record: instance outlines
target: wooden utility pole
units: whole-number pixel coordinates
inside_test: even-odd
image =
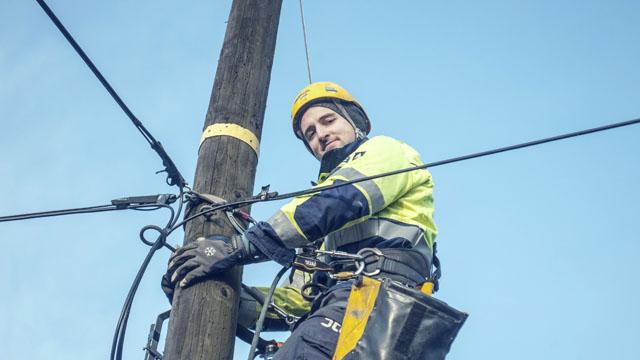
[[[206,139],[200,146],[194,185],[194,191],[215,195],[231,201],[250,196],[253,190],[258,154],[249,144],[252,132],[258,142],[261,136],[282,0],[233,0],[204,127],[206,134],[217,135]],[[164,352],[164,360],[213,360],[233,358],[238,302],[242,272],[240,267],[185,289],[177,289],[173,301],[170,322]],[[233,235],[234,231],[222,214],[216,214],[209,219],[200,218],[187,224],[184,243],[189,243],[199,237],[216,234]]]

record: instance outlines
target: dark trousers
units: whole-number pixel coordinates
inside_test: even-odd
[[[335,351],[339,336],[342,321],[345,313],[351,285],[348,283],[341,286],[339,285],[329,291],[323,296],[314,302],[312,310],[306,319],[301,320],[284,345],[275,355],[274,360],[331,360]]]

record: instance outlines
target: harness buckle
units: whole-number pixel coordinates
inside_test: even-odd
[[[319,250],[313,249],[312,251],[297,255],[294,260],[293,267],[302,271],[312,273],[317,271],[322,272],[326,272],[330,278],[339,281],[352,279],[363,273],[366,265],[361,255],[338,251]],[[332,261],[325,262],[318,259],[319,255],[324,255],[330,257]],[[344,266],[348,266],[355,270],[344,270]]]
[[[333,266],[322,261],[318,260],[316,256],[312,256],[299,254],[295,258],[293,263],[293,267],[302,271],[312,273],[316,271],[326,272],[330,272],[334,270]]]
[[[377,257],[377,263],[373,271],[362,271],[362,274],[371,277],[380,274],[383,263],[385,259],[385,256],[380,249],[376,248],[364,248],[358,251],[357,255],[361,256],[363,260],[363,264],[369,265],[374,263],[367,263],[366,259],[372,256]]]

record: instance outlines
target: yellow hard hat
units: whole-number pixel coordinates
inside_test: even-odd
[[[350,93],[336,83],[330,82],[317,82],[307,86],[300,91],[296,97],[293,104],[291,114],[292,124],[293,130],[297,137],[303,139],[300,130],[300,121],[303,114],[310,104],[323,100],[341,100],[347,102],[352,103],[360,109],[364,115],[365,119],[364,129],[359,129],[366,134],[370,131],[370,122],[363,108]]]

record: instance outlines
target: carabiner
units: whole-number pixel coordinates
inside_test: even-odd
[[[373,271],[362,271],[362,274],[371,277],[380,274],[383,260],[385,256],[380,249],[376,248],[364,248],[359,250],[357,254],[363,259],[363,264],[366,257],[365,253],[369,252],[378,257],[377,261],[377,265]]]
[[[356,270],[352,271],[346,271],[335,273],[328,273],[328,276],[332,279],[340,281],[347,280],[355,278],[359,275],[364,272],[365,265],[364,261],[360,260],[355,260],[354,258],[354,261],[357,267]]]
[[[280,317],[284,320],[286,324],[290,326],[296,323],[300,318],[300,317],[294,315],[289,313],[277,305],[273,302],[270,304],[270,308]]]

